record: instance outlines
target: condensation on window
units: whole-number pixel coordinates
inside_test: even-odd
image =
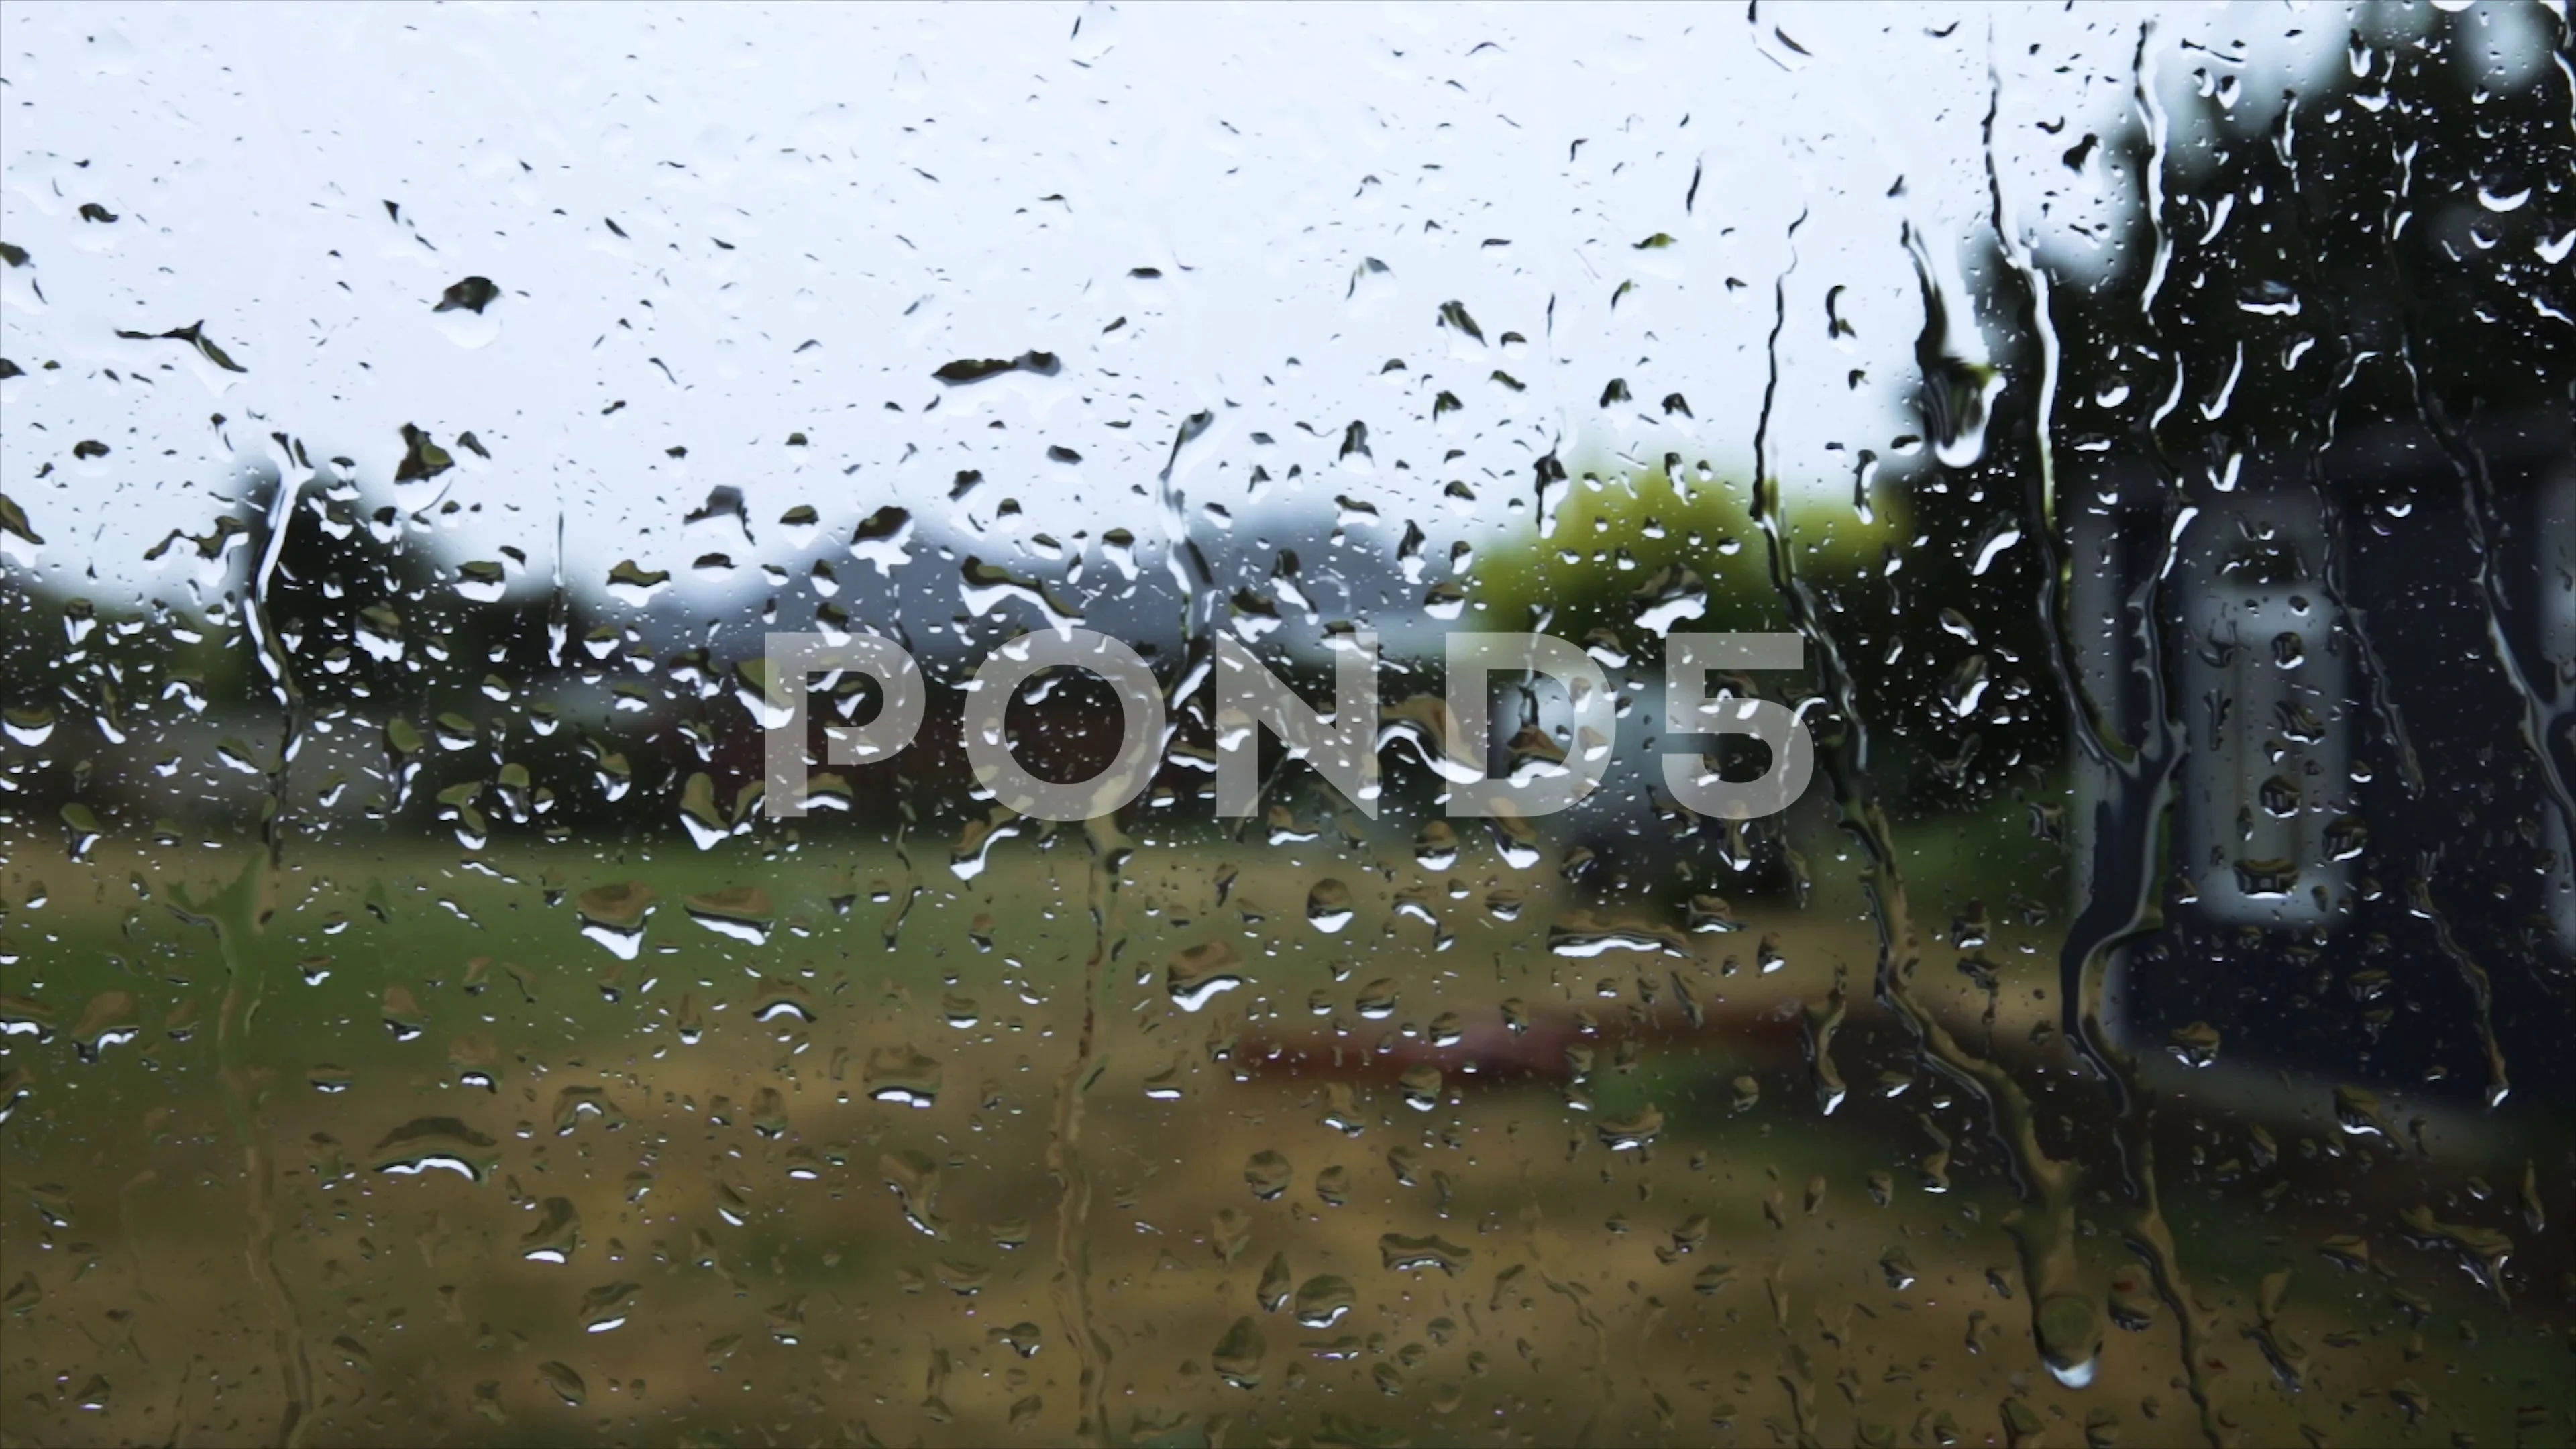
[[[2576,79],[2562,4],[2251,7],[9,7],[0,46],[0,1437],[12,1443],[2556,1443],[2569,1437],[2576,1004]]]

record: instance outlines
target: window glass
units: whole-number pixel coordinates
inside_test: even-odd
[[[1500,7],[181,7],[22,4],[0,26],[0,1438],[12,1443],[2544,1443],[2568,1438],[2576,980],[2576,87],[2564,5]]]

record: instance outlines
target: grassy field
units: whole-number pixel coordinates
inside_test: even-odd
[[[2123,1246],[2111,1181],[2087,1181],[2076,1269],[2116,1328],[2089,1388],[2064,1387],[2040,1363],[2008,1225],[2016,1197],[1977,1103],[1925,1073],[1869,989],[1874,933],[1826,837],[1809,902],[1742,905],[1740,933],[1686,935],[1677,920],[1585,918],[1553,871],[1510,872],[1482,846],[1437,872],[1395,847],[1144,844],[1114,872],[1078,829],[1001,841],[962,879],[947,841],[853,848],[828,835],[764,859],[751,844],[467,852],[416,842],[297,846],[274,871],[255,846],[14,851],[0,871],[8,1023],[0,1214],[0,1432],[8,1443],[1454,1443],[2184,1443],[2203,1437],[2174,1313]],[[2280,1082],[2275,1105],[2179,1102],[2162,1116],[2158,1160],[2218,1430],[2249,1443],[2563,1442],[2570,1427],[2563,1300],[2510,1304],[2398,1232],[2400,1210],[2427,1205],[2442,1222],[2513,1222],[2522,1160],[2475,1152],[2512,1134],[2465,1130],[2439,1159],[2334,1130],[2329,1084]],[[2053,1020],[2054,927],[2002,925],[1991,951],[2008,973],[1993,1002],[1945,963],[1923,988],[1963,1037],[2006,1060],[2047,1112],[2100,1094],[2036,1028]],[[1931,832],[1909,841],[1920,930],[2036,876],[2032,864]],[[1803,1043],[1841,978],[1847,1013],[1827,1055],[1849,1093],[1829,1118]],[[1329,934],[1307,919],[1328,878],[1347,892],[1348,924]]]

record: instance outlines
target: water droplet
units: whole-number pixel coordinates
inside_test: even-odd
[[[658,895],[651,887],[635,881],[598,886],[580,893],[575,902],[583,935],[600,944],[621,960],[633,961],[640,955],[645,933],[645,923],[657,905]]]
[[[130,1042],[139,1034],[140,1006],[135,992],[118,989],[98,993],[90,999],[71,1034],[82,1060],[96,1062],[106,1047]]]
[[[773,927],[774,909],[768,892],[757,886],[731,886],[715,892],[686,895],[682,901],[685,912],[698,924],[718,934],[755,945],[765,944]]]
[[[1388,1232],[1379,1238],[1378,1246],[1383,1266],[1390,1271],[1412,1271],[1435,1267],[1450,1277],[1464,1271],[1473,1258],[1472,1250],[1452,1244],[1437,1236],[1409,1237]],[[1299,1317],[1304,1321],[1305,1292],[1301,1289]]]
[[[1398,1003],[1398,988],[1393,978],[1380,978],[1367,983],[1357,994],[1354,1006],[1362,1017],[1372,1020],[1381,1020],[1393,1015]]]
[[[2052,1376],[2070,1389],[2088,1386],[2096,1374],[2103,1340],[2103,1316],[2091,1298],[2070,1293],[2056,1293],[2045,1296],[2036,1307],[2034,1327],[2042,1357]]]
[[[438,1168],[453,1171],[473,1182],[481,1182],[498,1162],[497,1142],[453,1117],[420,1117],[395,1128],[377,1143],[371,1154],[375,1171],[398,1175],[415,1175]]]
[[[1258,1387],[1261,1381],[1261,1364],[1266,1351],[1266,1340],[1253,1316],[1246,1315],[1236,1319],[1210,1352],[1210,1367],[1219,1377],[1232,1386],[1248,1390]]]
[[[1244,985],[1243,962],[1230,943],[1221,939],[1187,947],[1172,959],[1166,970],[1166,990],[1169,998],[1187,1012],[1198,1012],[1216,995]]]
[[[539,1221],[520,1238],[519,1249],[522,1258],[529,1261],[557,1264],[567,1263],[580,1243],[580,1218],[570,1198],[548,1197],[542,1205]]]
[[[51,706],[13,707],[0,712],[0,727],[15,743],[32,748],[42,746],[52,735],[56,722],[55,714]]]
[[[1286,1305],[1291,1293],[1292,1272],[1285,1253],[1275,1253],[1266,1265],[1256,1285],[1255,1294],[1258,1305],[1266,1312],[1277,1312]]]
[[[1243,1178],[1256,1198],[1266,1201],[1278,1198],[1287,1190],[1293,1178],[1293,1170],[1287,1158],[1274,1150],[1264,1150],[1253,1155],[1247,1162]]]
[[[1346,1167],[1334,1163],[1316,1173],[1314,1189],[1317,1199],[1326,1206],[1339,1208],[1346,1205],[1349,1197],[1349,1173]]]
[[[1603,1117],[1596,1125],[1598,1135],[1603,1144],[1614,1152],[1640,1149],[1651,1144],[1664,1128],[1664,1114],[1654,1105],[1650,1103],[1641,1107],[1633,1114]]]
[[[763,976],[756,984],[750,1003],[752,1019],[764,1024],[791,1019],[805,1023],[815,1022],[819,1014],[811,991],[800,982],[783,978]]]
[[[871,1050],[861,1078],[869,1096],[876,1101],[925,1109],[933,1104],[942,1083],[943,1073],[940,1062],[907,1046],[896,1045]]]
[[[1295,1291],[1291,1316],[1308,1328],[1325,1328],[1339,1322],[1356,1304],[1356,1291],[1347,1278],[1327,1274],[1311,1277]]]
[[[1317,881],[1310,889],[1307,904],[1307,919],[1321,932],[1328,935],[1337,934],[1349,924],[1354,914],[1350,889],[1339,880],[1326,878]]]
[[[568,1135],[576,1129],[584,1117],[598,1118],[603,1125],[613,1127],[623,1123],[625,1117],[603,1087],[571,1083],[557,1092],[551,1116],[554,1130],[557,1136]]]
[[[2170,1048],[2174,1055],[2188,1067],[2206,1067],[2216,1063],[2222,1042],[2220,1033],[2206,1022],[2196,1021],[2172,1031]]]
[[[596,1286],[586,1292],[579,1309],[578,1320],[586,1333],[595,1334],[612,1331],[624,1325],[631,1315],[633,1298],[641,1291],[641,1284],[619,1281]]]
[[[2397,1140],[2396,1131],[2385,1115],[2382,1101],[2376,1093],[2358,1086],[2340,1085],[2333,1090],[2334,1117],[2342,1131],[2353,1136],[2376,1135],[2393,1146]]]
[[[568,1365],[558,1361],[549,1360],[538,1365],[537,1372],[542,1383],[559,1397],[567,1407],[580,1408],[587,1398],[587,1386],[581,1375]]]

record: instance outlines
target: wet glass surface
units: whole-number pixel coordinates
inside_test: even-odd
[[[2576,1086],[2576,84],[2563,5],[1798,8],[7,8],[0,48],[0,1443],[2564,1443],[2574,1431]],[[919,689],[777,653],[781,635],[918,663]],[[1125,676],[1015,658],[1093,634],[1133,651]],[[990,777],[997,756],[1044,785],[1103,778],[1087,815]],[[1501,648],[1480,692],[1458,660],[1469,634],[1551,637]],[[1711,805],[1784,773],[1809,775],[1784,809]]]

